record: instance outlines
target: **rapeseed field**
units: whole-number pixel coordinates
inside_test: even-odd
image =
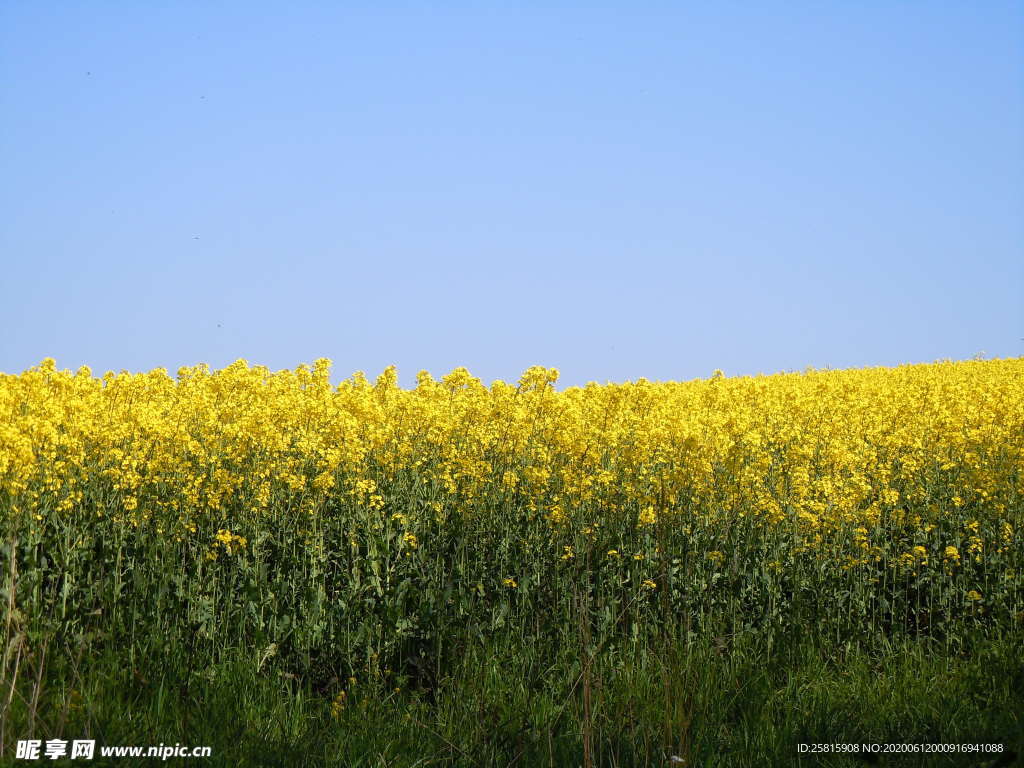
[[[341,737],[383,717],[393,729],[399,755],[418,732],[435,764],[497,764],[524,755],[556,765],[579,752],[592,764],[660,764],[655,752],[685,752],[691,764],[768,764],[793,734],[761,730],[758,749],[715,763],[740,738],[714,688],[743,665],[753,677],[771,661],[811,652],[866,675],[879,658],[918,659],[923,666],[982,659],[980,648],[1016,648],[1024,630],[1024,358],[734,377],[557,388],[558,370],[532,367],[517,381],[485,384],[461,367],[438,379],[422,371],[412,389],[401,388],[393,366],[371,381],[360,372],[334,386],[328,359],[277,372],[241,360],[219,371],[204,366],[142,373],[59,370],[51,358],[20,375],[0,375],[0,515],[3,525],[5,723],[46,722],[49,729],[113,727],[101,700],[142,701],[154,712],[154,675],[168,673],[182,692],[223,684],[252,706],[240,723],[286,700],[296,729],[318,705],[341,765],[381,749],[374,736]],[[96,680],[98,658],[123,670],[116,696]],[[460,710],[450,702],[454,689],[476,702]],[[468,659],[474,659],[475,689],[466,689]],[[762,675],[765,696],[784,682]],[[877,655],[898,645],[903,656]]]

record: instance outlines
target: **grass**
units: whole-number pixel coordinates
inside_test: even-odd
[[[1020,638],[975,638],[955,657],[915,639],[880,648],[821,646],[806,636],[768,644],[756,635],[709,642],[665,638],[659,647],[604,647],[595,649],[589,671],[592,689],[589,723],[584,717],[581,660],[575,648],[525,647],[511,635],[469,648],[459,663],[444,671],[433,690],[389,689],[379,680],[356,681],[341,709],[332,713],[330,694],[306,680],[290,677],[240,651],[211,668],[190,667],[187,648],[171,648],[129,666],[117,647],[79,662],[51,660],[42,676],[30,675],[6,716],[8,731],[31,730],[35,738],[93,738],[106,745],[188,744],[212,746],[208,765],[467,766],[563,766],[584,764],[584,733],[590,732],[592,766],[666,766],[673,755],[694,766],[949,766],[1016,765],[1024,747],[1024,674]],[[801,755],[797,744],[1000,744],[1002,752],[989,754]],[[25,658],[29,673],[43,659]],[[37,701],[31,725],[29,704]]]

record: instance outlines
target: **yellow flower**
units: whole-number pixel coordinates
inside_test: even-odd
[[[331,714],[334,719],[338,719],[345,707],[347,699],[347,693],[341,689],[332,702],[331,707]]]
[[[641,583],[641,587],[645,589],[652,590],[656,588],[656,585],[654,581],[649,579],[646,579]]]
[[[228,555],[233,555],[238,551],[247,547],[247,538],[234,534],[230,530],[224,529],[219,529],[212,544],[214,552],[218,547],[222,547]],[[216,559],[216,553],[214,553],[214,557],[208,559]]]
[[[639,513],[637,526],[640,527],[652,525],[656,522],[656,513],[653,506],[647,506]]]
[[[966,595],[967,600],[973,602],[977,602],[982,600],[982,596],[979,592],[975,590],[970,590]]]
[[[515,589],[518,585],[514,578],[503,578],[503,585],[509,588]]]

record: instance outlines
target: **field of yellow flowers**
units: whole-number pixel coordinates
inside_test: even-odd
[[[151,657],[182,649],[194,668],[210,668],[242,649],[285,678],[305,680],[335,703],[334,716],[356,699],[351,679],[437,695],[452,659],[498,637],[568,648],[583,631],[593,652],[646,644],[654,637],[714,638],[721,648],[755,635],[771,643],[805,627],[837,643],[869,644],[880,638],[923,638],[952,653],[973,633],[1013,634],[1024,625],[1024,358],[727,378],[556,388],[557,370],[531,367],[518,382],[484,384],[460,367],[438,381],[422,371],[413,389],[402,389],[392,367],[371,382],[361,373],[332,386],[328,359],[278,373],[240,361],[216,372],[204,366],[135,374],[59,370],[51,359],[19,375],[0,375],[0,498],[4,594],[9,607],[3,664],[10,679],[20,638],[64,649],[64,658],[105,648]]]

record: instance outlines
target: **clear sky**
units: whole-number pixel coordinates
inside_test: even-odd
[[[561,368],[563,385],[634,379],[691,379],[722,368],[726,375],[1024,354],[1024,4],[999,2],[507,3],[47,3],[7,0],[0,11],[0,371],[16,373],[52,355],[61,367],[140,370],[206,362],[218,368],[240,357],[277,369],[330,356],[338,381],[358,369],[374,375],[393,362],[407,386],[421,368],[440,375],[462,364],[485,380],[514,380],[532,363]]]

